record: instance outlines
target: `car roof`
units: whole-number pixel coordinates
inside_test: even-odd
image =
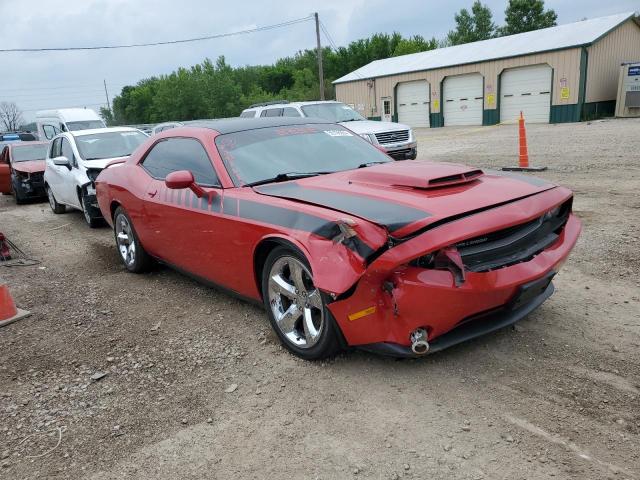
[[[128,132],[126,131],[135,132],[142,132],[138,129],[129,127],[105,127],[107,128],[89,129],[79,130],[67,132],[63,133],[69,133],[75,137],[79,136],[95,134],[113,132]]]
[[[324,124],[331,123],[326,120],[301,117],[273,117],[251,118],[244,118],[236,117],[232,118],[215,120],[200,120],[184,122],[184,127],[193,127],[206,128],[217,131],[222,134],[265,128],[283,126],[313,124]]]
[[[247,111],[263,109],[278,108],[291,107],[300,106],[298,107],[317,104],[344,103],[334,100],[322,101],[306,101],[296,102],[280,103],[276,103],[265,105],[259,105],[242,110]]]

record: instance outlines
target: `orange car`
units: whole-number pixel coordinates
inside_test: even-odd
[[[0,154],[0,193],[15,195],[16,203],[21,204],[31,198],[46,197],[44,182],[45,159],[48,146],[48,142],[28,141],[30,142],[18,142],[6,144]]]

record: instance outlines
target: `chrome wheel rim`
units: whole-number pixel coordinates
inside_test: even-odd
[[[48,187],[47,190],[47,194],[50,206],[52,210],[55,210],[56,206],[55,205],[55,200],[53,196],[53,194],[50,187]]]
[[[268,292],[270,307],[277,326],[288,341],[299,348],[310,348],[316,344],[322,335],[324,324],[324,312],[323,303],[320,292],[314,285],[312,275],[306,266],[296,258],[291,256],[286,256],[278,259],[273,265],[269,273]]]
[[[119,215],[116,219],[115,224],[117,245],[122,259],[127,266],[132,265],[135,261],[135,243],[131,226],[125,215]]]

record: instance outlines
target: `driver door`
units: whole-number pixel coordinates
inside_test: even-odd
[[[145,248],[164,261],[189,273],[216,283],[224,283],[225,277],[223,255],[226,241],[227,221],[222,218],[221,212],[223,191],[212,163],[205,149],[198,139],[187,137],[170,137],[155,144],[140,165],[152,179],[144,196],[145,233],[146,241]],[[170,189],[166,187],[164,180],[169,173],[180,170],[189,170],[194,176],[195,180],[207,194],[199,199],[190,189]]]

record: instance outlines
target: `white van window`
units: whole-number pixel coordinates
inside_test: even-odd
[[[240,115],[241,118],[254,118],[255,116],[255,111],[243,111]]]
[[[51,140],[53,137],[59,133],[61,133],[59,129],[52,125],[46,124],[42,126],[44,133],[47,140]]]
[[[80,121],[68,122],[66,124],[68,131],[74,131],[90,129],[105,128],[105,123],[101,120],[88,120],[84,121]]]

